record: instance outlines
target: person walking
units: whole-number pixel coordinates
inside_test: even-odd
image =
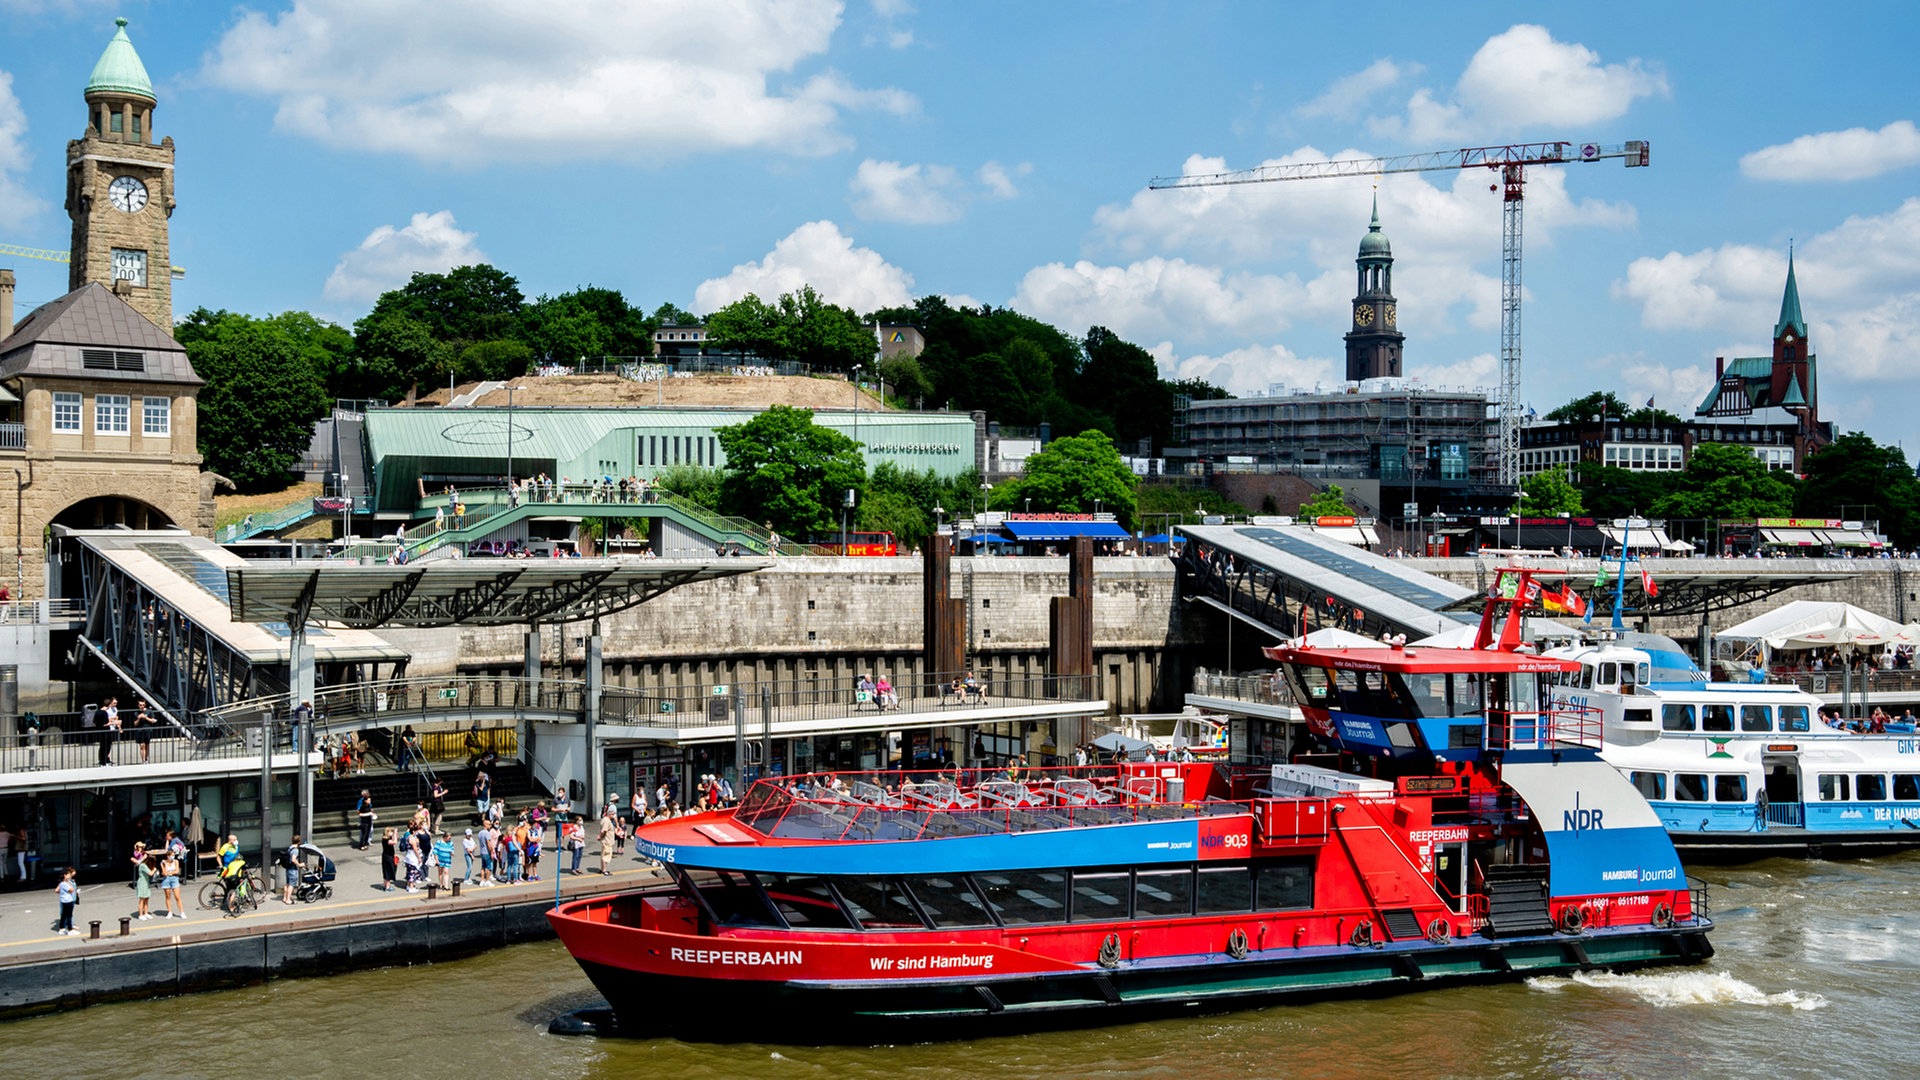
[[[291,907],[295,902],[294,894],[300,879],[301,871],[300,859],[303,837],[297,833],[284,853],[282,863],[283,879],[283,903]]]
[[[611,876],[612,872],[610,866],[613,852],[614,838],[618,827],[617,820],[611,810],[603,814],[600,820],[599,840],[600,852],[600,873],[604,876]]]
[[[63,872],[61,880],[56,889],[56,898],[59,905],[59,914],[55,929],[57,933],[64,935],[73,935],[77,933],[73,926],[74,913],[79,901],[76,867],[68,866]]]
[[[355,846],[357,850],[366,850],[370,845],[372,831],[376,818],[373,802],[369,789],[362,789],[356,804],[356,811],[360,829],[358,842]]]
[[[467,828],[461,844],[464,858],[464,867],[463,884],[472,884],[474,880],[473,872],[476,846],[473,829]]]
[[[443,832],[442,825],[445,812],[445,799],[449,791],[437,775],[433,782],[428,803],[428,807],[430,814],[430,829],[435,833]]]
[[[437,882],[440,889],[451,890],[451,872],[453,856],[453,844],[449,833],[441,830],[433,846],[434,861],[437,871]]]
[[[488,816],[492,799],[492,782],[488,773],[483,770],[477,773],[473,790],[473,794],[480,818],[485,821]]]

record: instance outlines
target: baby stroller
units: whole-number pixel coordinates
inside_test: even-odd
[[[314,845],[302,844],[299,850],[299,858],[294,871],[299,874],[294,891],[295,899],[304,902],[312,902],[331,898],[333,891],[331,883],[336,879],[336,869],[333,861]]]

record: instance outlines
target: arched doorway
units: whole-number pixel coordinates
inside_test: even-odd
[[[142,500],[126,496],[109,495],[86,498],[67,507],[56,514],[51,524],[79,529],[124,528],[135,530],[172,528],[175,523],[169,515]]]

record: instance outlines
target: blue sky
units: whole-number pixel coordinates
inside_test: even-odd
[[[1615,162],[1533,170],[1527,207],[1523,396],[1542,411],[1597,387],[1688,414],[1711,380],[1713,358],[1766,352],[1793,239],[1826,420],[1920,450],[1916,319],[1920,317],[1920,74],[1910,55],[1920,11],[1909,4],[1529,4],[1401,4],[917,2],[911,0],[614,2],[311,0],[280,4],[0,0],[0,243],[65,248],[64,145],[83,125],[82,86],[121,14],[159,90],[155,129],[178,144],[177,315],[200,305],[263,314],[298,308],[349,323],[410,273],[484,259],[516,275],[530,296],[601,284],[648,308],[668,300],[702,313],[752,290],[768,297],[805,283],[860,311],[932,293],[1021,310],[1077,334],[1101,324],[1154,351],[1167,374],[1203,376],[1239,392],[1335,382],[1373,182],[1364,178],[1153,193],[1145,182],[1161,174],[1548,139],[1652,142],[1654,167],[1628,171]],[[1444,387],[1497,385],[1500,208],[1486,174],[1437,171],[1379,181],[1410,375]],[[23,306],[64,292],[64,267],[0,257],[18,273]]]

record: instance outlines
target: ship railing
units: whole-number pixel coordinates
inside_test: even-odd
[[[814,679],[797,679],[655,688],[605,687],[601,697],[601,721],[648,727],[696,728],[709,727],[734,728],[736,709],[745,710],[754,724],[766,719],[783,722],[837,721],[867,713],[939,714],[988,707],[1006,708],[1038,703],[1096,701],[1099,689],[1095,676],[980,674],[974,689],[953,693],[953,684],[965,678],[958,672],[927,675],[915,681],[894,683],[886,700],[858,686]],[[714,708],[715,698],[728,702],[726,708]]]
[[[1708,883],[1701,879],[1689,876],[1687,880],[1692,918],[1696,921],[1705,920],[1710,916],[1710,900]]]
[[[1804,823],[1804,804],[1797,802],[1790,803],[1769,803],[1765,808],[1765,820],[1767,824],[1791,827],[1802,827]]]
[[[1577,746],[1598,749],[1603,745],[1604,717],[1598,708],[1567,705],[1557,705],[1545,710],[1488,710],[1483,731],[1484,749],[1494,750],[1563,748]]]

